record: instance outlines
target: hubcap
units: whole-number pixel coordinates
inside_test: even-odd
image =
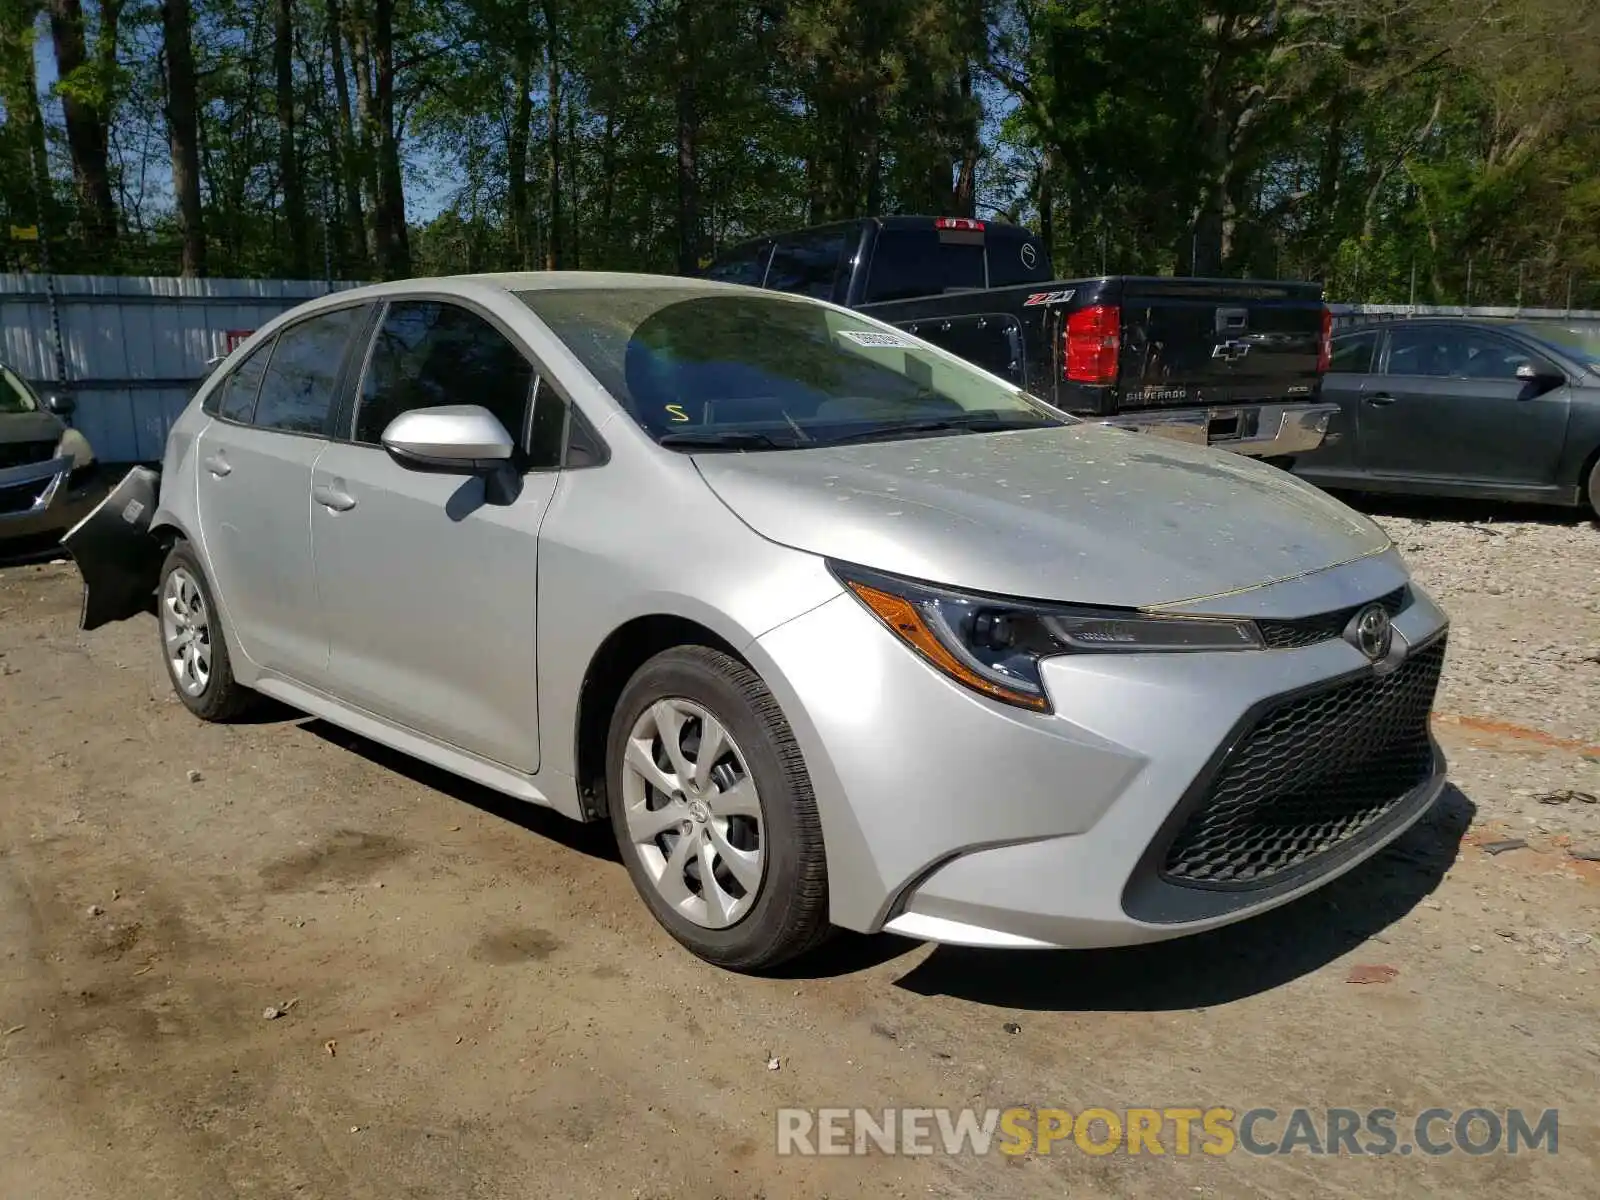
[[[212,647],[208,610],[197,582],[185,567],[177,567],[169,574],[164,588],[161,609],[161,628],[168,662],[174,681],[184,694],[194,698],[204,692],[210,680]]]
[[[765,842],[760,799],[743,754],[728,731],[706,708],[684,698],[668,698],[657,701],[638,718],[629,736],[622,775],[623,802],[627,833],[657,891],[680,915],[705,928],[726,928],[744,917],[756,900],[764,876]]]

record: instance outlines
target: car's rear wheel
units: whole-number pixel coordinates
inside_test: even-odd
[[[1596,461],[1592,464],[1587,478],[1586,493],[1588,506],[1591,512],[1596,518],[1600,520],[1600,457],[1597,457]]]
[[[199,561],[188,543],[180,539],[170,550],[161,569],[158,611],[163,660],[178,697],[191,712],[205,720],[223,722],[241,715],[248,707],[255,694],[234,679],[220,615]]]
[[[821,829],[812,789],[794,735],[771,693],[747,664],[709,647],[687,646],[663,652],[645,663],[628,683],[613,714],[608,741],[607,790],[612,826],[633,882],[656,918],[680,943],[711,963],[747,972],[771,968],[812,948],[827,932],[827,884]]]

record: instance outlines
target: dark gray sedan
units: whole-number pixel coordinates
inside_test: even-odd
[[[1558,322],[1413,319],[1349,330],[1335,337],[1331,368],[1324,381],[1324,398],[1341,405],[1322,448],[1295,461],[1294,472],[1323,488],[1495,499],[1573,506],[1600,504],[1600,334],[1568,327]]]

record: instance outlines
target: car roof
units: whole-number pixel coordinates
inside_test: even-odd
[[[698,278],[660,274],[590,271],[512,271],[411,277],[334,292],[330,296],[343,299],[396,295],[417,292],[458,290],[459,285],[486,285],[510,292],[594,288],[615,290],[673,288],[700,290],[719,290],[738,286]]]

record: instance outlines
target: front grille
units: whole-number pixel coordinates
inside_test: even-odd
[[[29,511],[51,481],[48,477],[31,481],[25,484],[0,487],[0,515],[13,515]]]
[[[44,440],[42,441],[0,442],[0,469],[47,462],[55,456],[56,441]]]
[[[1258,620],[1256,624],[1267,647],[1271,649],[1288,649],[1305,647],[1339,637],[1354,616],[1371,603],[1378,603],[1393,617],[1405,608],[1410,600],[1409,588],[1402,587],[1374,601],[1310,617],[1291,620]]]
[[[1224,759],[1204,800],[1187,819],[1166,851],[1160,875],[1173,884],[1240,889],[1262,886],[1344,844],[1374,824],[1429,777],[1434,766],[1428,723],[1446,649],[1443,637],[1411,657],[1389,676],[1366,676],[1325,691],[1288,700],[1265,713]]]

